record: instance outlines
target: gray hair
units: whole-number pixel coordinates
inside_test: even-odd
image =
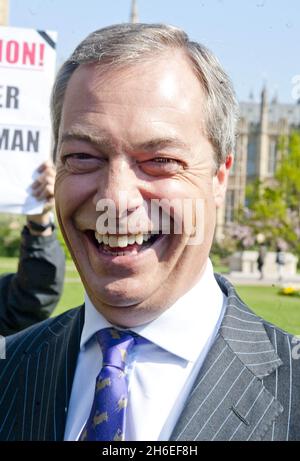
[[[196,42],[190,41],[188,35],[178,27],[160,24],[136,24],[126,23],[111,26],[95,31],[82,41],[67,61],[63,64],[58,73],[53,88],[51,100],[51,111],[54,140],[54,159],[56,154],[64,97],[68,83],[73,73],[83,63],[97,63],[106,65],[110,68],[114,68],[131,65],[147,60],[151,56],[160,54],[170,49],[181,49],[190,61],[193,69],[203,88],[206,98],[206,134],[213,146],[216,156],[215,160],[218,166],[225,162],[226,156],[234,150],[236,124],[238,113],[238,107],[231,81],[214,55],[204,46]]]

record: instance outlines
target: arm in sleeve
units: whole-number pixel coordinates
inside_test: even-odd
[[[32,236],[25,225],[22,234],[19,263],[17,273],[4,276],[0,278],[0,334],[5,335],[12,334],[37,322],[44,320],[51,314],[58,302],[62,292],[65,272],[65,258],[64,253],[56,237],[55,233],[47,237],[37,236]]]

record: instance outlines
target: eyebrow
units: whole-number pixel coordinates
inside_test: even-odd
[[[151,151],[159,149],[168,148],[168,147],[182,149],[186,150],[190,150],[190,146],[186,143],[174,137],[162,137],[160,138],[155,138],[138,144],[134,146],[134,149],[138,150],[147,151]]]
[[[113,148],[113,144],[108,140],[107,136],[95,135],[87,133],[86,132],[82,133],[80,131],[76,132],[71,131],[69,132],[64,132],[61,136],[60,143],[75,141],[87,142],[97,147],[111,149]]]
[[[141,143],[137,143],[130,146],[128,146],[129,150],[138,151],[147,151],[151,152],[159,149],[170,148],[182,149],[186,151],[190,151],[190,146],[183,141],[175,137],[160,137],[158,138],[150,139]],[[95,134],[77,131],[70,131],[62,134],[60,142],[77,141],[87,142],[93,145],[102,149],[109,150],[114,150],[115,148],[114,144],[108,139],[108,134],[103,132],[103,135],[95,135]]]

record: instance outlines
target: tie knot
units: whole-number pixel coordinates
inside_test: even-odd
[[[110,366],[124,370],[128,353],[131,349],[135,342],[134,338],[134,334],[130,332],[118,330],[113,328],[106,328],[101,330],[96,333],[97,339],[101,349],[103,356],[103,366]]]

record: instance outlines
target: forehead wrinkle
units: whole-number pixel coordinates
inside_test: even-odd
[[[133,146],[134,150],[152,151],[155,150],[167,148],[177,148],[186,150],[190,151],[190,146],[186,143],[182,141],[179,139],[171,137],[158,137],[156,138],[150,139],[144,142],[138,143]]]
[[[99,130],[95,133],[89,131],[80,127],[65,131],[60,135],[60,141],[59,139],[60,144],[67,142],[77,141],[81,142],[85,142],[91,144],[97,148],[101,148],[103,150],[112,151],[116,149],[116,143],[111,139],[111,135],[105,131],[101,131]],[[120,142],[117,143],[120,144]]]
[[[62,133],[60,137],[60,144],[70,141],[88,142],[96,147],[107,150],[114,150],[116,147],[116,143],[111,140],[111,136],[106,132],[101,133],[97,132],[96,134],[79,128],[75,130],[69,130]],[[127,145],[127,150],[134,151],[152,151],[167,148],[182,149],[189,152],[191,150],[189,145],[183,141],[175,137],[155,137],[148,140]]]

